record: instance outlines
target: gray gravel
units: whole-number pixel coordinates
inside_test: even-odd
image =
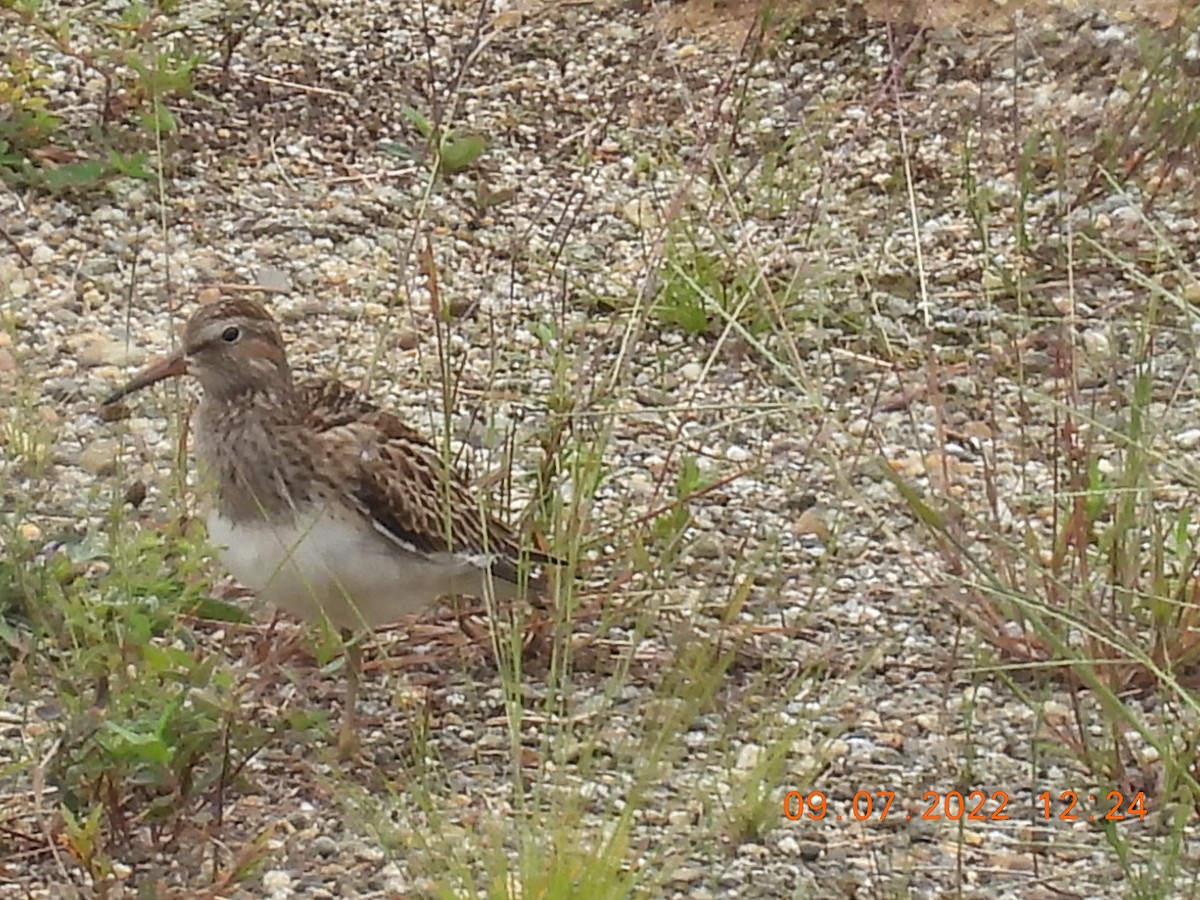
[[[365,762],[341,772],[309,730],[276,734],[252,763],[222,825],[226,848],[262,838],[263,862],[249,881],[223,887],[222,897],[319,898],[427,896],[470,875],[484,886],[494,853],[519,851],[505,822],[535,819],[551,794],[576,798],[582,832],[599,835],[633,804],[624,859],[665,897],[916,896],[1125,897],[1120,871],[1099,828],[1037,820],[1033,798],[1043,790],[1100,790],[1003,684],[975,672],[979,640],[955,612],[958,587],[873,461],[981,511],[984,461],[1004,486],[1004,516],[1040,517],[1055,474],[1036,449],[1052,428],[1053,348],[1030,346],[1019,381],[1008,356],[1019,316],[999,289],[1017,254],[1012,136],[1005,130],[1015,90],[1027,133],[1043,125],[1082,135],[1121,97],[1117,76],[1135,64],[1133,25],[1098,14],[1065,11],[1012,34],[935,31],[908,60],[899,109],[890,95],[887,30],[826,13],[803,21],[758,62],[745,62],[728,28],[668,29],[660,10],[608,3],[503,8],[485,16],[484,45],[458,78],[476,27],[476,8],[344,2],[276,3],[235,55],[229,91],[204,74],[215,104],[192,99],[175,110],[184,129],[161,200],[154,185],[127,180],[86,201],[0,192],[0,220],[31,262],[0,245],[0,301],[13,333],[0,332],[0,432],[21,413],[39,422],[50,464],[43,475],[6,456],[3,491],[25,537],[37,543],[68,529],[103,536],[110,495],[141,479],[150,495],[124,528],[166,519],[174,448],[173,393],[144,396],[119,425],[96,416],[97,401],[171,337],[200,291],[257,284],[285,324],[297,368],[356,380],[431,434],[445,434],[430,283],[409,247],[432,252],[461,386],[449,431],[477,474],[503,464],[508,432],[515,443],[514,508],[527,499],[539,449],[526,439],[546,423],[555,391],[582,394],[624,354],[630,389],[588,413],[613,427],[604,451],[610,472],[589,511],[593,559],[581,577],[585,596],[605,603],[605,619],[580,624],[586,647],[557,721],[547,721],[546,679],[524,673],[523,771],[514,775],[505,695],[489,655],[440,618],[381,640],[385,662],[429,650],[429,663],[375,671],[366,690]],[[655,278],[663,220],[689,220],[688,239],[747,278],[765,277],[790,308],[791,332],[698,337],[668,326],[625,339],[630,310]],[[747,636],[712,708],[699,709],[655,773],[637,770],[640,742],[674,710],[669,678],[690,637],[718,632],[748,572],[750,583],[730,633]],[[289,680],[254,669],[248,634],[197,624],[198,638],[225,655],[256,715],[334,707],[340,675],[298,662]],[[1145,291],[1114,265],[1082,266],[1072,287],[1088,367],[1109,373]],[[0,739],[12,768],[0,816],[30,829],[28,760],[52,746],[57,726],[25,714],[46,700],[11,693]],[[456,130],[485,135],[490,147],[476,167],[431,186],[405,107],[428,111],[454,100]],[[684,455],[720,484],[694,503],[679,554],[636,565],[630,535],[651,541],[643,518],[668,500]],[[739,827],[737,814],[782,740],[778,791],[821,789],[844,818]],[[211,872],[196,847],[121,858],[105,897],[135,896],[138,883],[196,889]],[[1132,197],[1112,193],[1071,214],[1131,258],[1152,258],[1161,244]],[[0,896],[54,897],[103,895],[70,861],[43,856],[0,875]],[[964,825],[921,820],[926,791],[1006,791],[1012,820]],[[1190,264],[1200,243],[1191,173],[1182,169],[1156,203],[1156,220]],[[954,455],[942,464],[923,365],[924,352],[965,366],[945,390]],[[960,174],[967,142],[992,201],[987,249],[971,221]],[[1157,347],[1165,384],[1194,386],[1192,333]],[[847,805],[857,791],[894,791],[897,814],[887,822],[854,823]],[[902,166],[901,128],[911,156],[927,296],[921,297]],[[1200,444],[1182,405],[1163,402],[1163,449]],[[1060,200],[1050,177],[1027,201],[1030,234],[1049,224]],[[96,82],[65,74],[54,86],[62,105],[96,103]],[[1063,312],[1068,286],[1050,277],[1036,295],[1037,317]],[[1125,832],[1136,851],[1154,842],[1154,818]],[[516,776],[529,784],[535,809],[513,798]],[[1044,702],[1066,715],[1069,697],[1049,691]],[[730,154],[721,180],[704,155]],[[629,652],[629,675],[608,674]],[[984,108],[995,131],[975,128]]]

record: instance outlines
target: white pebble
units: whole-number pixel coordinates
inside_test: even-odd
[[[1111,350],[1111,346],[1108,337],[1103,332],[1093,329],[1083,331],[1082,338],[1085,349],[1089,354],[1096,356],[1108,356]]]
[[[1181,448],[1187,450],[1193,449],[1200,445],[1200,428],[1189,428],[1177,434],[1175,438],[1176,444]]]
[[[742,746],[739,750],[735,766],[738,771],[745,772],[752,770],[758,765],[763,753],[763,748],[757,744],[749,743]]]
[[[292,880],[291,874],[283,870],[269,870],[263,874],[262,881],[263,889],[268,892],[272,900],[285,900],[293,894],[291,888]]]
[[[703,376],[703,367],[698,362],[691,362],[682,366],[679,371],[681,377],[689,381],[697,381]]]
[[[732,462],[739,463],[748,461],[752,455],[749,450],[739,445],[730,445],[726,451],[726,458]]]

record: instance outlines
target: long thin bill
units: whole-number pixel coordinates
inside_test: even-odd
[[[187,361],[182,352],[178,351],[155,361],[145,368],[104,400],[102,405],[110,405],[143,388],[162,380],[186,374],[188,370]]]

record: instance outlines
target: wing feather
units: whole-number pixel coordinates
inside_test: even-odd
[[[483,513],[461,474],[448,469],[434,446],[420,433],[338,381],[307,381],[296,387],[306,405],[322,451],[345,467],[337,479],[352,505],[369,518],[376,530],[407,552],[432,557],[450,555],[475,566],[489,569],[495,577],[514,584],[522,583],[518,565],[523,556],[538,566],[557,562],[539,551],[523,550],[515,533],[497,518]],[[529,579],[529,584],[538,590],[542,579]]]

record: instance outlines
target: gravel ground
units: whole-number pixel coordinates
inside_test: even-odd
[[[1036,819],[1032,798],[1042,790],[1095,789],[1069,752],[1045,746],[1030,705],[974,670],[977,638],[960,623],[940,558],[871,464],[877,455],[918,483],[949,477],[964,509],[981,510],[985,461],[1017,515],[1050,490],[1054,473],[1032,448],[1051,431],[1052,352],[1030,348],[1021,382],[1005,360],[1013,309],[995,299],[1001,263],[1016,254],[1014,141],[1007,127],[1016,97],[1026,134],[1043,125],[1085,137],[1122,96],[1122,74],[1136,64],[1133,25],[1088,11],[1059,11],[1012,33],[931,32],[904,60],[905,92],[892,99],[893,54],[885,28],[855,14],[808,16],[758,61],[746,62],[734,28],[630,2],[513,7],[479,18],[476,7],[277,2],[235,54],[227,89],[208,71],[202,85],[216,102],[190,101],[175,111],[183,132],[164,185],[124,180],[88,200],[0,193],[0,220],[26,257],[0,246],[0,292],[16,330],[0,334],[0,387],[15,398],[33,376],[37,419],[54,440],[49,478],[8,471],[5,494],[35,498],[21,526],[34,539],[70,528],[103,534],[109,492],[141,479],[150,491],[136,519],[162,519],[174,449],[166,393],[139,398],[119,427],[96,416],[97,402],[135,366],[166,345],[197,294],[225,284],[262,286],[285,325],[296,367],[370,382],[375,395],[435,434],[444,427],[429,284],[407,247],[430,248],[462,373],[451,429],[480,472],[497,463],[511,431],[520,471],[538,463],[527,437],[544,424],[553,392],[582,391],[613,366],[660,247],[657,223],[682,210],[721,256],[756,262],[797,307],[791,340],[699,337],[673,327],[640,333],[626,360],[632,390],[604,411],[614,428],[590,527],[616,531],[660,504],[659,474],[676,472],[679,448],[691,449],[705,474],[729,478],[698,501],[681,556],[640,566],[621,543],[586,570],[585,594],[609,599],[611,625],[580,628],[615,648],[636,644],[640,662],[614,694],[602,660],[580,667],[568,705],[573,716],[603,709],[604,741],[617,747],[662,700],[663,667],[688,629],[715,630],[739,578],[756,562],[740,624],[756,631],[712,708],[696,716],[630,827],[628,858],[665,871],[662,897],[902,896],[1124,897],[1120,870],[1099,828]],[[470,842],[475,824],[513,815],[505,696],[494,667],[442,620],[430,620],[387,649],[386,657],[450,647],[449,660],[377,671],[365,689],[364,761],[340,772],[303,729],[277,736],[254,760],[224,816],[226,846],[263,836],[257,873],[219,897],[323,898],[431,896],[448,841]],[[856,791],[893,790],[908,820],[791,822],[776,814],[762,835],[714,827],[723,798],[755,774],[771,739],[792,739],[782,789],[822,789],[840,812]],[[137,883],[199,884],[199,858],[180,847],[124,858],[105,894],[64,861],[39,853],[0,871],[0,896],[65,897],[64,866],[82,896],[135,896]],[[1082,336],[1101,372],[1142,289],[1114,265],[1093,264],[1074,273]],[[398,150],[421,143],[403,107],[428,111],[457,96],[456,128],[488,137],[480,163],[430,189],[426,163]],[[1105,191],[1073,215],[1131,258],[1157,258],[1161,244],[1130,197]],[[1012,821],[965,824],[920,820],[924,792],[977,788],[1011,794]],[[566,753],[561,783],[591,794],[584,823],[603,824],[634,788],[618,765],[578,770]],[[1186,264],[1198,245],[1192,173],[1170,172],[1155,214]],[[920,352],[970,364],[945,389],[956,455],[929,473],[936,432]],[[3,725],[13,769],[54,740],[54,725],[25,714],[49,699],[11,695]],[[340,679],[308,674],[265,687],[256,703],[301,709],[335,704]],[[982,249],[961,184],[966,146],[991,198],[989,252]],[[445,786],[433,800],[409,764],[420,715]],[[252,684],[246,637],[205,625],[196,628]],[[1049,235],[1058,199],[1050,177],[1027,198],[1028,232]],[[919,295],[900,135],[910,158],[928,300]],[[64,107],[94,103],[100,86],[66,70],[53,87]],[[1190,372],[1192,349],[1185,337],[1157,348],[1165,372]],[[5,821],[18,822],[33,785],[18,775],[7,786]],[[1069,295],[1066,281],[1046,279],[1035,298],[1045,316]],[[1175,405],[1163,433],[1198,441]],[[532,754],[545,749],[535,716],[521,733]],[[544,692],[534,670],[524,675],[530,711]],[[750,167],[774,152],[785,162],[772,177]],[[703,161],[728,152],[724,184]],[[633,628],[642,608],[656,612],[648,635]]]

